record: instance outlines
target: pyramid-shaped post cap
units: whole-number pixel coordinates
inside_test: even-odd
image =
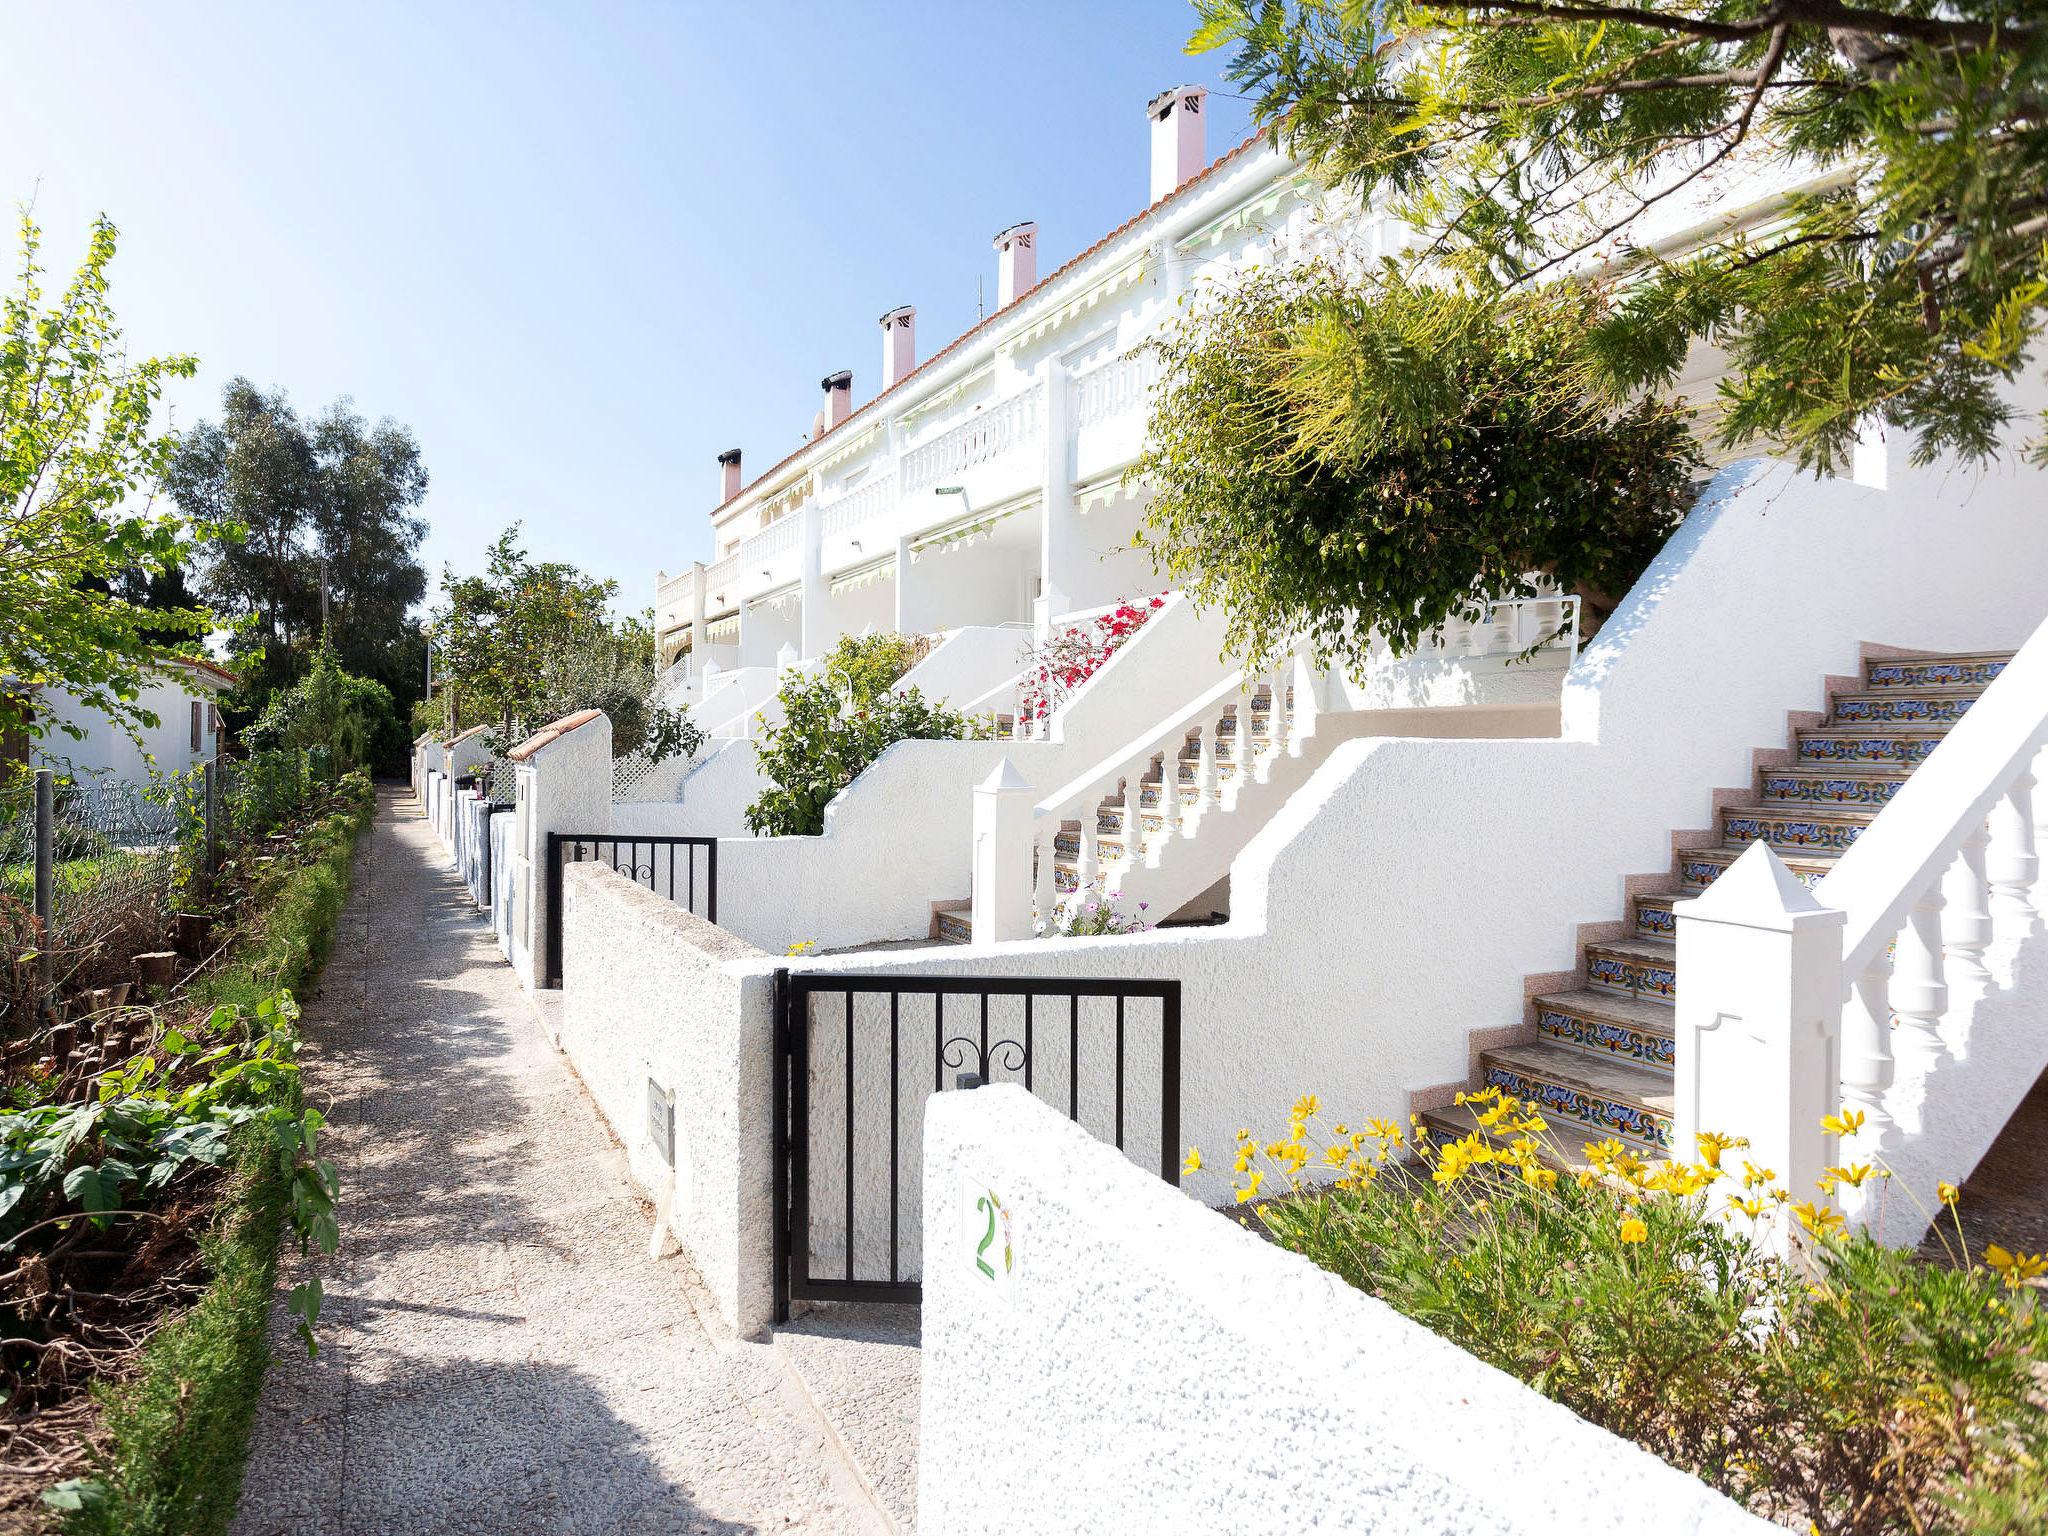
[[[1752,844],[1700,897],[1674,905],[1675,915],[1726,924],[1782,930],[1817,921],[1845,922],[1845,913],[1823,905],[1767,844],[1759,842]]]
[[[1009,755],[1005,754],[996,768],[978,787],[999,794],[1029,794],[1034,792],[1034,787],[1025,779]]]

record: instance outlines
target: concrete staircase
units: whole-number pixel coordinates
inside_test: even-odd
[[[1866,663],[1861,688],[1836,694],[1823,724],[1797,730],[1789,763],[1759,770],[1750,802],[1719,810],[1720,845],[1678,852],[1669,890],[1634,895],[1623,937],[1583,944],[1579,986],[1533,996],[1524,1040],[1480,1052],[1477,1086],[1494,1087],[1539,1107],[1565,1160],[1578,1163],[1586,1144],[1612,1137],[1647,1157],[1669,1154],[1673,1120],[1674,1004],[1678,985],[1673,904],[1700,894],[1754,842],[1767,842],[1806,885],[1816,884],[2002,669],[2010,655],[1900,656]],[[1483,1130],[1471,1106],[1454,1104],[1421,1112],[1433,1136],[1455,1139]]]

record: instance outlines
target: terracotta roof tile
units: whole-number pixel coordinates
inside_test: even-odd
[[[449,739],[444,745],[451,747],[489,729],[489,725],[478,725],[464,731]]]
[[[735,495],[712,510],[714,517],[733,501],[738,500],[829,437],[847,430],[878,406],[1002,318],[1135,227],[1210,178],[1219,169],[1243,156],[1268,136],[1257,131],[1169,193],[1119,225],[1004,306],[984,318],[825,433],[811,439],[741,488]]]
[[[540,730],[512,749],[507,755],[512,761],[523,762],[543,748],[578,728],[601,716],[602,710],[586,709],[561,718]]]

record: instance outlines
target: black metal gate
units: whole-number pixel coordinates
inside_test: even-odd
[[[1176,980],[1081,980],[943,975],[776,973],[775,1126],[775,1312],[785,1322],[791,1300],[916,1302],[921,1299],[922,1134],[925,1100],[930,1093],[997,1082],[1016,1082],[1173,1183],[1180,1167],[1180,983]]]
[[[717,920],[717,839],[709,837],[611,834],[548,833],[546,857],[547,903],[545,918],[546,987],[562,985],[562,870],[568,862],[602,861],[640,886],[661,894],[714,924]]]

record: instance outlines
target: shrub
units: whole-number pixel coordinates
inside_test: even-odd
[[[930,653],[930,643],[926,638],[887,633],[858,636],[842,635],[824,660],[824,674],[856,704],[864,704],[887,693],[912,667]]]
[[[273,694],[255,721],[241,732],[241,743],[254,753],[323,750],[331,755],[334,773],[345,773],[360,767],[395,773],[403,767],[407,745],[389,692],[381,683],[343,671],[331,650],[323,642],[307,675],[293,686]]]
[[[1059,908],[1055,917],[1036,919],[1035,932],[1042,937],[1069,937],[1129,934],[1150,931],[1150,926],[1141,916],[1120,912],[1111,900],[1092,892],[1073,904]],[[1149,904],[1140,902],[1137,913],[1146,911]]]
[[[1588,360],[1596,299],[1567,284],[1487,301],[1384,274],[1361,284],[1314,265],[1253,270],[1216,302],[1195,307],[1154,345],[1163,363],[1143,456],[1129,473],[1154,487],[1139,541],[1190,595],[1225,612],[1232,648],[1260,659],[1303,635],[1323,659],[1364,660],[1376,631],[1399,651],[1483,601],[1539,595],[1535,575],[1582,596],[1596,616],[1612,606],[1662,544],[1689,504],[1700,458],[1681,408],[1652,400],[1610,401],[1595,395]]]
[[[783,722],[765,729],[759,748],[759,767],[770,783],[747,808],[747,821],[755,835],[817,835],[823,832],[826,805],[889,747],[902,740],[947,740],[968,738],[977,729],[957,711],[927,702],[916,688],[879,694],[863,702],[848,700],[829,670],[815,677],[790,676],[779,691]]]
[[[1362,1130],[1325,1122],[1313,1095],[1297,1103],[1286,1138],[1262,1145],[1242,1131],[1234,1161],[1239,1199],[1259,1198],[1270,1177],[1282,1197],[1257,1206],[1257,1216],[1279,1241],[1594,1422],[1635,1441],[1758,1511],[1828,1536],[1924,1531],[2019,1532],[2001,1513],[2036,1501],[2048,1437],[2039,1375],[2048,1359],[2048,1320],[2026,1280],[2044,1261],[1991,1248],[1972,1266],[1956,1225],[1955,1265],[1932,1264],[1842,1228],[1840,1213],[1776,1187],[1776,1173],[1744,1161],[1739,1176],[1722,1161],[1742,1143],[1702,1135],[1699,1162],[1650,1163],[1613,1140],[1590,1149],[1591,1167],[1566,1172],[1535,1110],[1492,1089],[1468,1097],[1489,1133],[1447,1143],[1376,1120]],[[1791,1220],[1802,1241],[1799,1259],[1787,1263],[1752,1238],[1757,1222]],[[1831,1171],[1822,1193],[1888,1176],[1860,1163]]]

